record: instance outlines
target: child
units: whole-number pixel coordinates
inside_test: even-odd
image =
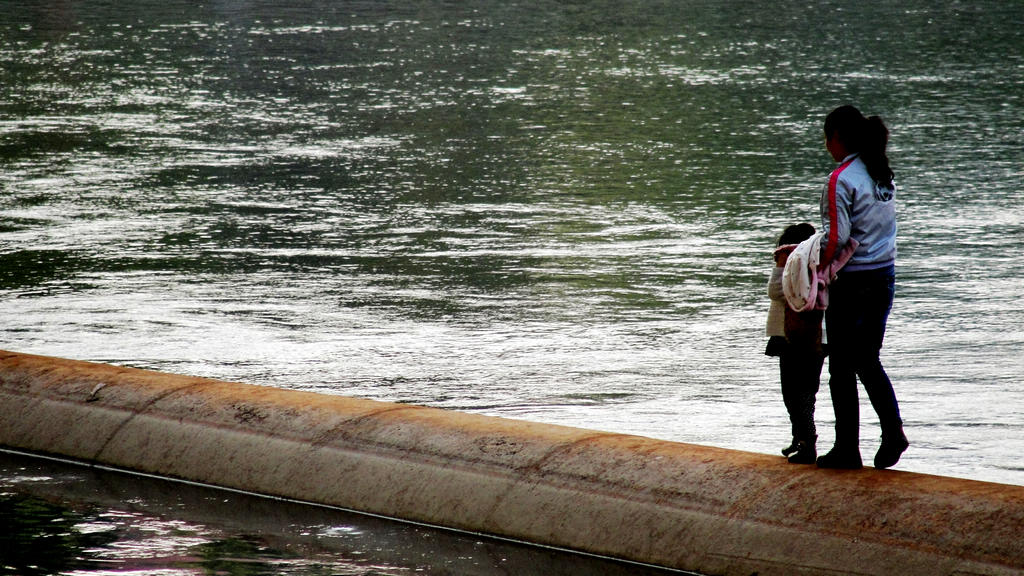
[[[782,450],[790,463],[803,464],[814,464],[816,460],[816,430],[814,422],[815,397],[819,388],[820,376],[825,356],[822,340],[822,311],[814,310],[798,313],[787,305],[782,286],[782,274],[788,256],[799,243],[815,234],[815,229],[811,224],[803,223],[787,227],[778,240],[774,254],[775,264],[768,285],[768,292],[771,302],[765,334],[770,337],[764,354],[779,357],[781,385],[784,403],[790,416],[793,439],[790,446]]]

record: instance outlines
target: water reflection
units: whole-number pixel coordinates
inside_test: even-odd
[[[481,575],[503,573],[568,576],[585,575],[611,576],[679,573],[492,540],[332,510],[147,478],[137,477],[0,453],[0,472],[4,478],[0,500],[0,522],[6,528],[0,535],[0,573],[24,576],[56,574],[229,574],[241,576],[342,574],[360,576],[416,573]]]
[[[67,572],[76,568],[98,563],[96,550],[112,543],[117,538],[108,531],[88,528],[89,518],[41,499],[20,494],[0,494],[0,524],[5,528],[0,534],[0,569],[4,574],[47,575]]]

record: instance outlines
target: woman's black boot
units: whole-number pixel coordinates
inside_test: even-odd
[[[899,460],[902,454],[909,446],[909,442],[906,437],[901,428],[897,433],[887,435],[883,434],[882,441],[874,459],[874,467],[877,469],[883,469],[888,468],[896,464]]]
[[[835,447],[830,451],[817,459],[817,465],[819,468],[840,469],[861,469],[863,465],[859,449],[855,448],[846,448]]]

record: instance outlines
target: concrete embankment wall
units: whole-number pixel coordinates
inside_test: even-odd
[[[829,471],[789,464],[779,457],[398,404],[286,390],[0,351],[0,446],[239,489],[715,575],[869,574],[911,576],[1024,574],[1024,487],[893,471]]]

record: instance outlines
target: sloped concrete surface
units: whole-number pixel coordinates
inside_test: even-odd
[[[949,576],[1024,574],[1024,487],[888,470],[833,471],[790,465],[779,457],[595,431],[344,397],[293,391],[47,357],[0,351],[0,446],[254,492],[715,575],[746,576],[836,574]]]

